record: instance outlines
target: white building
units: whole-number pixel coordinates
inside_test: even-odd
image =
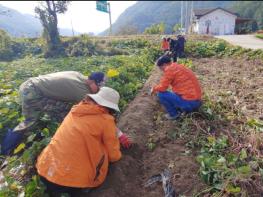
[[[192,14],[193,18],[192,29],[193,32],[199,34],[223,35],[227,35],[234,34],[235,26],[235,24],[237,16],[236,14],[232,12],[222,8],[215,8],[213,9],[194,9]]]

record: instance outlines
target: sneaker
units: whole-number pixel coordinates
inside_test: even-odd
[[[170,116],[169,114],[165,114],[165,118],[169,120],[173,120],[177,119],[180,115],[180,114],[175,115],[177,116]]]

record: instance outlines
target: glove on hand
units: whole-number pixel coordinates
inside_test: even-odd
[[[122,134],[119,138],[119,140],[122,146],[127,149],[130,148],[130,147],[132,143],[131,139],[125,134]]]

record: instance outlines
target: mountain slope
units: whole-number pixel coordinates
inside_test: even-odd
[[[13,9],[5,7],[0,4],[0,13],[1,13],[8,10],[10,11],[6,14],[0,14],[0,29],[4,30],[12,36],[17,37],[37,37],[41,35],[42,30],[42,26],[38,18],[34,17],[33,15],[27,14],[23,14]],[[72,35],[72,33],[70,29],[65,29],[63,28],[59,30],[61,34],[67,36]]]
[[[172,33],[172,28],[175,24],[180,23],[181,5],[180,1],[140,1],[128,8],[119,16],[116,22],[112,25],[112,30],[115,34],[123,28],[128,26],[132,26],[137,28],[139,32],[143,32],[145,28],[151,26],[152,24],[159,23],[163,21],[166,25],[166,29],[167,33]],[[194,1],[193,8],[210,8],[219,7],[228,8],[234,1]],[[109,31],[106,30],[100,34],[104,35]]]

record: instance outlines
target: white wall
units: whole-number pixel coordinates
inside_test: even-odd
[[[206,34],[207,30],[206,21],[209,20],[211,21],[211,24],[209,28],[209,34],[216,35],[227,35],[234,34],[236,16],[224,11],[225,10],[218,9],[208,14],[201,17],[197,22],[194,28],[194,31],[199,34]]]

